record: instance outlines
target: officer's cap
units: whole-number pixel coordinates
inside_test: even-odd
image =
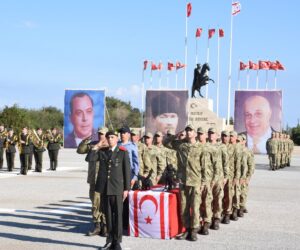
[[[99,127],[97,132],[105,135],[108,131],[108,128],[104,127]]]
[[[146,132],[144,136],[144,137],[153,138],[153,134],[150,132]]]
[[[127,126],[123,126],[123,127],[119,129],[119,133],[130,133],[130,128]]]
[[[237,137],[238,135],[236,131],[230,131],[230,136]]]
[[[154,134],[154,136],[158,136],[162,137],[163,136],[162,132],[158,131]]]
[[[208,133],[216,133],[216,129],[212,127],[208,129]]]
[[[197,133],[204,134],[205,132],[205,130],[201,127],[200,126],[197,130]]]
[[[188,124],[185,128],[186,131],[188,129],[195,130],[194,126],[192,124]]]
[[[229,136],[230,135],[229,131],[225,130],[224,129],[221,133],[221,135]]]
[[[118,131],[112,130],[110,130],[106,132],[105,136],[107,137],[111,135],[119,136],[118,135]]]

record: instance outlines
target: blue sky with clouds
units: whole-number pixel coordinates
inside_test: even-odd
[[[62,1],[13,0],[0,2],[0,107],[16,103],[23,107],[36,108],[52,105],[63,110],[64,90],[73,88],[106,89],[107,95],[114,96],[126,101],[130,101],[135,106],[141,108],[141,93],[142,63],[145,58],[157,62],[161,60],[165,65],[168,60],[184,62],[185,10],[186,1],[180,0],[124,1],[118,0],[104,1],[92,0],[82,1],[66,0]],[[278,86],[283,92],[284,125],[296,126],[300,115],[298,110],[299,102],[298,58],[300,53],[299,45],[300,32],[298,27],[300,2],[295,0],[281,1],[263,0],[241,1],[243,11],[234,18],[232,71],[232,89],[231,114],[233,115],[233,92],[237,87],[237,80],[239,60],[245,61],[262,59],[271,60],[280,60],[286,67],[285,71],[278,72]],[[188,87],[191,86],[195,61],[195,29],[202,26],[204,32],[198,42],[198,50],[200,63],[206,60],[207,28],[223,28],[226,36],[221,40],[220,69],[220,115],[227,117],[227,94],[231,0],[191,1],[193,8],[188,24],[188,69],[187,73]],[[217,36],[210,40],[210,53],[211,77],[216,80],[217,56]],[[183,89],[184,83],[183,69],[178,74],[178,86]],[[260,88],[265,88],[265,72],[259,72]],[[216,99],[216,85],[209,87],[209,98]],[[157,72],[153,72],[153,87],[157,89],[159,78]],[[250,88],[255,88],[255,72],[250,72]],[[169,77],[170,86],[175,87],[175,72],[170,72]],[[166,87],[167,73],[165,68],[162,72],[162,86]],[[246,73],[241,71],[241,86],[246,88]],[[274,87],[274,73],[269,71],[269,86]],[[150,71],[145,71],[145,85],[149,88]]]

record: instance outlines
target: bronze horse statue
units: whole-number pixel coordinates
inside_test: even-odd
[[[195,91],[199,91],[198,92],[201,97],[203,97],[201,93],[201,87],[207,85],[211,80],[214,84],[214,80],[208,77],[208,71],[210,71],[210,67],[209,67],[208,63],[204,63],[202,67],[201,68],[201,64],[198,63],[196,68],[194,70],[194,76],[192,90],[192,97],[195,97]]]

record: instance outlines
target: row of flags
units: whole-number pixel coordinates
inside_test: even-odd
[[[208,39],[211,39],[214,35],[216,33],[216,29],[208,29]],[[196,31],[195,37],[198,38],[201,36],[203,29],[201,28],[197,28]],[[218,34],[220,38],[224,37],[224,30],[220,28],[219,30],[218,28]]]
[[[156,63],[151,61],[145,60],[143,64],[144,64],[143,71],[147,70],[149,62],[151,63],[150,67],[151,71],[159,70],[160,72],[163,68],[163,63],[161,62],[157,64]],[[183,68],[185,68],[186,65],[178,61],[174,64],[173,62],[168,62],[167,65],[167,69],[168,71],[177,70]]]
[[[263,60],[259,60],[258,63],[255,63],[251,61],[248,62],[248,64],[241,61],[240,60],[240,65],[239,69],[242,70],[250,69],[253,70],[285,70],[285,68],[277,59],[275,62]]]

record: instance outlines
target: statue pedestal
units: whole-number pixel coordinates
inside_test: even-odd
[[[201,127],[206,130],[207,130],[211,127],[212,127],[216,128],[217,132],[221,134],[221,131],[225,129],[225,119],[221,118],[218,117],[216,113],[213,112],[213,100],[211,99],[197,98],[189,98],[188,103],[188,123],[193,125],[196,129],[199,127]]]

